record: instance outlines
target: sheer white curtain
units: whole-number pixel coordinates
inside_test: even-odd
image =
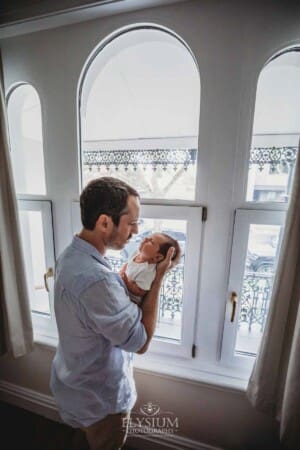
[[[299,306],[300,294],[300,142],[291,197],[286,223],[284,238],[280,255],[278,268],[274,282],[273,292],[267,322],[260,349],[248,386],[247,395],[254,407],[277,418],[280,422],[280,437],[283,444],[290,449],[300,450],[300,310]]]
[[[9,152],[8,133],[6,115],[6,108],[3,81],[1,54],[0,56],[0,94],[1,98],[0,113],[0,228],[0,338],[0,354],[11,352],[14,357],[18,357],[24,355],[33,349],[33,333],[29,300],[25,275],[23,256],[22,254],[17,211],[17,204],[14,186]]]

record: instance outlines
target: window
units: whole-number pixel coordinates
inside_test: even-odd
[[[241,208],[236,211],[235,218],[227,305],[222,350],[222,361],[234,365],[251,366],[259,347],[268,312],[273,283],[284,227],[286,211],[291,189],[300,133],[299,105],[300,97],[300,51],[293,50],[282,54],[273,59],[265,66],[260,75],[257,88],[252,141],[249,162],[246,200],[248,205],[245,209]]]
[[[183,42],[168,32],[153,28],[138,28],[120,35],[98,50],[88,66],[80,90],[81,172],[83,186],[91,179],[102,175],[115,176],[134,184],[144,199],[172,199],[195,200],[195,195],[200,95],[200,86],[199,73],[192,54]]]
[[[37,92],[30,84],[19,84],[8,94],[8,119],[12,164],[15,186],[18,198],[19,219],[27,282],[33,322],[35,340],[45,336],[55,338],[56,330],[53,307],[53,301],[52,280],[54,268],[54,251],[51,202],[46,200],[41,200],[41,196],[46,196],[46,185],[44,160],[41,103]]]
[[[51,204],[49,201],[41,201],[19,200],[18,202],[21,236],[25,265],[26,275],[29,291],[35,339],[44,336],[56,338],[56,328],[54,316],[53,301],[53,286],[54,264],[55,260],[54,255]]]
[[[193,271],[199,267],[200,257],[202,207],[195,206],[200,93],[199,73],[191,52],[179,38],[166,30],[153,27],[131,29],[117,36],[97,50],[88,64],[79,90],[80,94],[81,176],[83,187],[91,179],[101,176],[115,176],[131,184],[140,192],[142,200],[141,223],[138,235],[120,252],[107,252],[114,270],[119,270],[143,238],[154,231],[161,231],[171,235],[179,241],[183,253],[180,263],[166,278],[161,292],[158,325],[149,351],[178,355],[191,358],[194,335],[194,319],[196,311],[198,278],[193,276]],[[73,211],[74,233],[80,228],[79,207],[75,202]]]
[[[12,164],[16,190],[17,194],[37,194],[42,195],[46,194],[46,187],[44,161],[43,142],[42,120],[40,100],[37,92],[30,84],[20,84],[9,93],[8,100],[8,121],[10,137],[11,154]]]
[[[257,90],[251,150],[249,164],[247,194],[247,201],[264,202],[288,202],[292,182],[292,178],[299,138],[300,128],[299,116],[300,112],[300,51],[289,51],[271,60],[262,71],[259,78]]]
[[[267,316],[272,288],[284,225],[285,211],[261,211],[241,209],[236,211],[230,275],[229,280],[229,289],[231,304],[227,311],[227,315],[225,323],[222,360],[233,365],[239,363],[251,366],[253,362],[252,358],[247,362],[245,356],[254,357],[258,350]],[[237,305],[234,304],[237,299]]]

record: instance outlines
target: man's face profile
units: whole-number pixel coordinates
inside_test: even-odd
[[[138,222],[140,210],[140,205],[139,198],[132,195],[128,197],[127,204],[127,213],[120,216],[120,221],[118,226],[114,226],[108,241],[107,246],[112,249],[119,250],[123,249],[127,242],[129,241],[133,234],[138,234]]]

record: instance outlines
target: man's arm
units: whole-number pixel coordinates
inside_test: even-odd
[[[142,312],[142,322],[145,328],[147,336],[147,340],[143,347],[135,353],[142,354],[146,352],[152,339],[155,329],[157,320],[160,288],[161,288],[162,283],[165,272],[174,266],[171,263],[171,259],[174,253],[174,249],[175,248],[171,247],[168,252],[166,258],[160,263],[157,266],[156,276],[155,277],[150,290],[146,295],[141,306]]]
[[[127,278],[127,282],[126,284],[129,291],[133,294],[138,296],[143,297],[148,291],[145,290],[140,288],[135,281],[131,280]]]
[[[136,282],[128,278],[125,272],[126,271],[120,271],[119,273],[127,287],[128,291],[137,296],[143,297],[148,291],[142,289],[138,286]]]

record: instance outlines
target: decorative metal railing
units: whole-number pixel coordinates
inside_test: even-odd
[[[159,318],[163,319],[167,312],[170,317],[168,318],[174,319],[176,314],[177,313],[181,314],[183,305],[183,283],[184,269],[183,264],[178,264],[171,272],[166,275],[161,291],[160,297],[160,301]]]
[[[149,166],[155,171],[160,165],[165,171],[170,165],[175,170],[180,167],[183,167],[185,171],[191,165],[195,165],[197,154],[197,149],[179,148],[175,148],[165,149],[158,148],[143,150],[139,149],[135,150],[130,149],[122,150],[107,150],[103,149],[91,150],[85,149],[83,152],[83,165],[91,170],[94,167],[104,167],[108,170],[113,167],[117,170],[122,167],[126,171],[130,168],[136,171],[138,167],[142,167],[145,171]]]
[[[175,319],[176,313],[180,314],[182,313],[183,299],[183,283],[184,267],[182,263],[179,263],[174,269],[165,276],[164,282],[161,290],[160,297],[159,320],[166,318],[173,320]],[[110,264],[113,270],[118,272],[126,261],[122,259],[114,258],[108,258]]]
[[[292,168],[295,164],[297,152],[297,147],[293,146],[285,146],[277,147],[274,146],[270,147],[255,147],[251,149],[250,157],[249,162],[250,167],[256,164],[261,172],[267,163],[270,165],[271,170],[275,170],[279,165],[288,167]]]
[[[175,148],[165,149],[157,148],[155,149],[138,149],[112,150],[100,149],[94,150],[84,149],[83,154],[83,165],[90,170],[94,167],[104,167],[108,170],[113,167],[117,170],[122,166],[126,171],[130,168],[136,171],[139,166],[145,169],[150,166],[154,171],[161,165],[165,171],[171,165],[175,171],[178,167],[182,167],[186,170],[191,165],[195,164],[197,156],[197,148]],[[257,165],[262,171],[266,164],[270,165],[271,169],[275,169],[280,165],[291,167],[295,164],[297,150],[296,146],[273,146],[269,147],[253,147],[250,153],[249,166]]]
[[[113,271],[118,272],[121,268],[127,261],[121,258],[117,258],[107,257],[108,261]]]
[[[244,277],[241,298],[241,303],[239,319],[239,327],[242,323],[246,323],[248,327],[248,332],[250,333],[254,325],[258,325],[261,332],[263,331],[266,319],[273,282],[273,274],[271,273],[248,272]]]

